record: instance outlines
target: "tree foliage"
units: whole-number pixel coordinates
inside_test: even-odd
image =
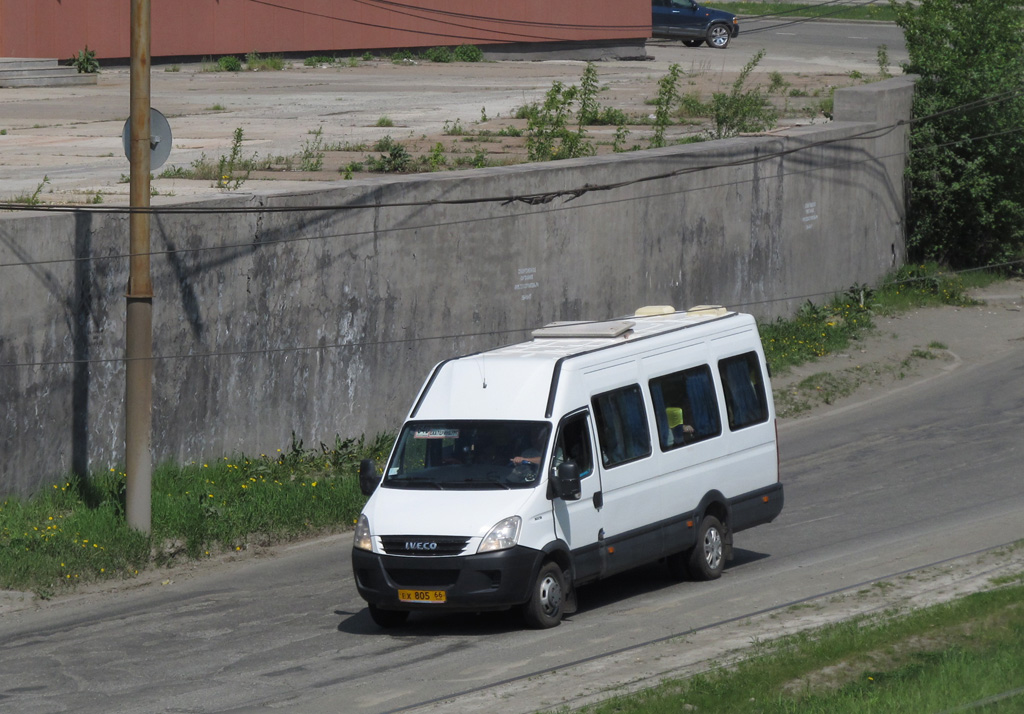
[[[908,247],[913,258],[935,260],[958,267],[993,264],[1020,256],[1024,249],[1024,31],[1024,5],[1008,0],[923,0],[919,3],[901,3],[890,0],[905,34],[909,60],[903,67],[905,72],[919,75],[914,100],[910,158],[907,173],[909,184]]]

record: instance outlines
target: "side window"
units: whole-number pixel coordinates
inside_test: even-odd
[[[552,467],[556,468],[564,461],[573,460],[579,467],[581,478],[585,478],[593,474],[593,453],[588,425],[588,414],[580,413],[565,420],[560,427],[552,460]]]
[[[756,353],[751,352],[725,359],[719,361],[719,369],[724,391],[730,429],[736,430],[766,421],[768,417],[767,401],[760,363]]]
[[[653,379],[649,383],[658,429],[661,450],[668,450],[721,435],[721,420],[710,367],[703,365]]]
[[[595,396],[592,401],[594,409],[603,465],[610,467],[648,456],[651,452],[650,437],[641,390],[638,384]]]

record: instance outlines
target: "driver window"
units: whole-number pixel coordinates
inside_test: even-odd
[[[579,468],[581,478],[585,478],[593,473],[593,461],[587,412],[583,412],[567,419],[561,425],[552,459],[552,468],[557,469],[558,465],[567,460],[574,460]]]

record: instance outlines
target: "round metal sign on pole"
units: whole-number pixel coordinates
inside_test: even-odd
[[[150,170],[155,170],[164,164],[170,153],[172,146],[172,136],[169,123],[162,113],[154,108],[150,108],[150,146],[151,150],[150,161]],[[130,126],[131,122],[130,117],[125,123],[122,134],[123,146],[126,157],[130,160]]]

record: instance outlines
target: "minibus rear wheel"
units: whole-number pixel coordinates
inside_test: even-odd
[[[561,568],[556,562],[548,561],[542,565],[538,572],[531,589],[531,597],[524,607],[524,617],[527,625],[534,629],[545,629],[557,626],[561,621],[564,610],[566,592],[565,577]]]
[[[720,577],[724,568],[725,559],[724,542],[724,530],[722,524],[715,516],[705,515],[701,520],[698,532],[697,542],[690,552],[689,563],[689,571],[692,577],[699,580],[713,580]]]

